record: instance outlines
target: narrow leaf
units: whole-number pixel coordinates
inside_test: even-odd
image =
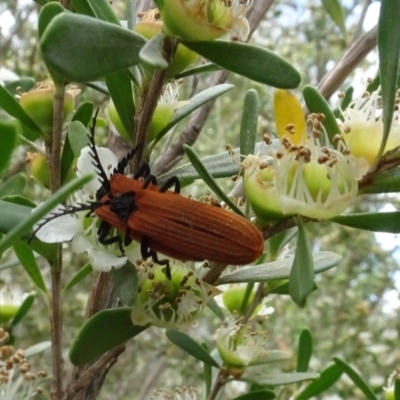
[[[71,0],[72,5],[73,5],[76,12],[80,14],[86,15],[91,17],[96,18],[96,14],[89,1],[90,0]]]
[[[230,283],[258,282],[262,282],[279,279],[287,279],[289,278],[294,260],[294,257],[288,257],[281,260],[263,264],[252,266],[242,267],[230,273],[225,274],[219,278],[218,285]],[[336,266],[341,261],[342,257],[332,252],[318,252],[313,254],[314,273],[320,273]]]
[[[112,278],[114,282],[117,294],[120,299],[124,305],[131,306],[135,300],[138,290],[138,276],[136,268],[132,263],[128,261],[123,267],[117,269],[113,268],[111,271]]]
[[[157,142],[174,126],[184,118],[195,110],[203,105],[208,102],[218,97],[232,89],[235,85],[227,84],[222,84],[209,88],[196,95],[190,99],[189,103],[181,107],[176,111],[171,120],[157,135]]]
[[[336,364],[332,364],[324,369],[321,373],[319,378],[309,384],[294,400],[307,400],[313,397],[317,396],[327,390],[340,378],[342,374],[342,370]]]
[[[84,184],[93,178],[93,174],[87,174],[70,182],[58,191],[47,200],[38,208],[33,211],[29,216],[25,218],[21,215],[14,221],[14,225],[4,237],[0,241],[0,254],[6,249],[13,244],[13,242],[28,232],[33,226],[36,223],[53,210],[56,206],[64,201],[72,193],[78,189]],[[11,203],[0,201],[1,204],[11,205],[13,207],[21,207]],[[26,209],[30,210],[27,206]]]
[[[17,142],[17,134],[16,130],[15,125],[11,122],[0,121],[0,144],[1,142],[0,151],[0,174],[7,168],[13,152]]]
[[[197,342],[185,333],[180,331],[172,330],[167,330],[166,335],[170,341],[197,359],[217,368],[219,368],[218,364],[210,354]]]
[[[78,272],[76,272],[63,289],[62,293],[64,294],[68,292],[71,289],[78,283],[87,276],[93,271],[93,269],[90,263],[86,263],[82,268],[80,268]]]
[[[216,301],[213,298],[208,301],[207,306],[215,315],[223,321],[225,318],[225,316],[223,312]]]
[[[217,65],[212,63],[209,63],[202,65],[186,70],[175,76],[175,79],[179,79],[201,73],[210,72],[220,70],[220,67]]]
[[[66,11],[67,11],[60,3],[51,1],[47,4],[41,9],[38,20],[38,33],[39,39],[43,34],[48,25],[54,17]]]
[[[107,87],[116,110],[124,127],[133,143],[134,141],[134,125],[135,107],[133,98],[134,98],[132,86],[132,83],[126,71],[122,71],[106,77],[106,81]]]
[[[139,54],[141,61],[151,67],[159,69],[166,69],[168,66],[168,61],[164,58],[163,53],[163,49],[165,36],[162,32],[152,38],[144,45]]]
[[[299,72],[290,64],[286,60],[263,48],[242,43],[236,42],[217,41],[199,41],[193,42],[183,41],[184,45],[221,67],[253,80],[270,86],[289,89],[297,87],[301,80]]]
[[[396,378],[394,382],[394,400],[400,400],[400,379],[398,378]]]
[[[298,233],[298,237],[296,251],[289,279],[289,293],[293,301],[301,307],[305,307],[306,298],[314,289],[314,270],[313,259],[311,251],[310,241],[308,237],[303,223],[300,218],[297,219]]]
[[[11,326],[14,327],[21,321],[24,316],[28,313],[34,302],[35,296],[36,298],[36,293],[32,292],[25,297],[20,307],[11,322]]]
[[[283,373],[271,374],[263,375],[258,381],[259,384],[275,386],[279,386],[309,380],[314,380],[319,378],[320,374],[309,372],[304,373]]]
[[[106,352],[119,345],[136,336],[149,327],[149,325],[141,326],[133,326],[130,316],[131,308],[118,308],[116,309],[109,309],[100,311],[89,319],[80,330],[70,349],[69,356],[71,362],[76,366],[80,366],[91,362]]]
[[[19,240],[16,240],[13,245],[15,253],[22,265],[25,270],[35,285],[45,294],[49,293],[48,292],[41,273],[40,269],[34,256],[33,251],[29,248],[30,247]]]
[[[383,154],[390,131],[394,112],[400,57],[400,26],[399,22],[400,8],[400,0],[381,0],[380,13],[378,23],[378,47],[379,63],[383,109],[383,114],[382,119],[384,127],[382,141],[378,154],[377,159]]]
[[[140,62],[139,53],[146,41],[143,37],[119,26],[83,15],[67,13],[62,13],[54,18],[45,31],[40,41],[41,52],[46,64],[53,71],[70,81],[79,82],[85,82],[92,81],[128,68]]]
[[[29,128],[35,131],[35,132],[42,133],[40,129],[32,119],[28,115],[22,108],[17,100],[0,84],[0,107],[7,113],[18,120]]]
[[[42,341],[44,342],[40,342],[24,350],[24,353],[26,357],[30,357],[31,356],[42,352],[46,350],[51,347],[51,341]]]
[[[0,187],[0,198],[1,198],[8,195],[22,195],[26,185],[26,176],[21,173],[12,176],[2,183]]]
[[[255,150],[255,145],[257,130],[259,110],[259,99],[257,91],[253,89],[250,89],[245,96],[240,129],[240,153],[242,161],[248,154],[254,154]]]
[[[209,173],[200,160],[196,153],[192,150],[190,146],[184,145],[184,150],[190,161],[201,177],[204,181],[217,196],[223,201],[234,211],[239,215],[244,216],[241,210],[237,207],[217,184],[213,177]]]
[[[296,372],[307,372],[310,360],[312,355],[313,345],[312,337],[311,333],[309,329],[303,329],[300,334],[299,340],[297,360],[297,365]]]
[[[325,9],[332,20],[339,28],[344,38],[346,37],[345,16],[343,8],[341,6],[340,2],[337,0],[322,0],[322,4]]]
[[[333,138],[336,134],[340,134],[340,129],[337,123],[336,118],[330,107],[328,103],[323,96],[319,93],[317,89],[311,86],[307,85],[303,90],[304,99],[308,109],[312,113],[322,113],[325,117],[322,123],[325,128],[331,143],[334,143]]]
[[[208,363],[204,362],[203,365],[204,370],[203,374],[205,386],[205,392],[207,399],[209,395],[211,390],[212,380],[212,366]],[[202,344],[207,353],[209,351],[205,343]]]
[[[67,178],[67,177],[70,172],[73,161],[75,158],[75,156],[70,142],[69,135],[67,135],[63,148],[61,162],[61,180],[64,184]],[[84,127],[88,125],[91,119],[93,112],[93,103],[89,102],[83,102],[79,107],[72,118],[72,122],[77,121],[81,122]]]
[[[359,374],[359,373],[346,362],[338,357],[333,357],[333,360],[343,372],[347,374],[349,378],[353,381],[356,386],[363,392],[367,399],[372,400],[378,400],[372,389],[371,389]]]
[[[109,0],[88,0],[98,19],[106,21],[120,26],[120,22],[118,18],[114,12],[111,6],[111,4]]]
[[[276,397],[275,393],[272,391],[268,390],[264,389],[266,390],[259,390],[250,392],[239,396],[234,398],[233,400],[264,400],[275,399]]]
[[[331,220],[342,225],[349,226],[355,228],[371,231],[377,232],[400,233],[400,211],[396,211],[392,212],[365,213],[346,215],[336,217]]]
[[[72,121],[68,126],[68,141],[71,147],[72,152],[74,156],[74,158],[78,158],[80,156],[81,150],[89,144],[88,131],[84,125],[79,121]]]

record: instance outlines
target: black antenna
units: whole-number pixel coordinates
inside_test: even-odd
[[[98,175],[98,178],[100,182],[102,187],[98,191],[96,194],[96,198],[99,199],[107,194],[111,194],[111,188],[109,180],[102,166],[97,152],[95,143],[94,139],[96,122],[99,111],[99,107],[96,111],[95,115],[92,120],[92,124],[90,128],[90,134],[88,135],[89,139],[89,144],[90,150],[89,154],[93,159],[92,164],[95,168]]]
[[[129,152],[122,160],[120,160],[117,166],[114,170],[113,173],[117,173],[124,174],[126,168],[129,162],[133,157],[137,151],[139,147],[140,146],[137,146]]]

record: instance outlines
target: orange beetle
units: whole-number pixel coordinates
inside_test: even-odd
[[[121,236],[108,237],[112,226],[126,235],[124,244],[128,245],[133,239],[141,243],[141,253],[143,258],[152,257],[154,262],[167,266],[166,272],[170,279],[169,261],[158,259],[157,252],[182,261],[200,261],[205,259],[226,264],[243,265],[254,261],[263,253],[264,243],[261,231],[245,218],[215,206],[189,199],[179,195],[180,183],[176,177],[171,178],[161,186],[157,186],[157,180],[150,172],[149,166],[145,162],[131,180],[123,174],[129,161],[134,154],[134,150],[120,162],[109,179],[102,168],[94,141],[94,124],[92,125],[90,139],[91,155],[101,183],[101,187],[96,194],[96,201],[76,207],[71,207],[62,213],[55,214],[46,220],[38,229],[50,220],[64,214],[85,210],[93,211],[102,221],[97,231],[99,242],[105,245],[118,243],[122,254],[124,253]],[[167,190],[174,185],[175,191]]]

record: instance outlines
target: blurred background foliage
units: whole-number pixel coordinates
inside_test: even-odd
[[[287,351],[294,356],[282,368],[290,372],[296,365],[295,355],[298,336],[303,328],[309,328],[314,338],[314,350],[310,370],[318,371],[330,364],[332,356],[341,356],[359,370],[366,381],[376,388],[381,387],[400,361],[399,335],[400,329],[398,286],[399,282],[398,266],[400,258],[398,237],[356,230],[328,222],[308,225],[315,250],[330,250],[344,256],[339,266],[316,277],[318,288],[309,298],[305,309],[299,309],[289,298],[270,296],[266,303],[269,315],[267,329],[271,347]],[[251,42],[273,50],[294,65],[302,73],[302,87],[307,84],[316,85],[354,39],[371,27],[370,22],[378,16],[377,2],[350,0],[342,1],[345,16],[346,36],[331,19],[319,0],[282,0],[274,3],[252,37]],[[200,386],[203,370],[199,362],[181,351],[167,340],[161,329],[150,328],[129,343],[126,351],[109,373],[99,399],[146,399],[151,390],[158,387]],[[14,71],[17,75],[34,77],[37,82],[46,79],[46,70],[39,54],[36,27],[39,5],[29,0],[1,0],[0,5],[0,67]],[[231,74],[227,81],[236,85],[230,93],[218,99],[194,149],[202,156],[222,152],[227,143],[237,146],[243,94],[250,88],[257,89],[260,99],[259,134],[273,133],[272,101],[273,89]],[[87,277],[63,296],[64,344],[70,343],[84,320],[84,310],[92,278]],[[46,303],[38,296],[29,314],[15,331],[16,346],[24,348],[49,338],[50,327]],[[32,290],[32,284],[19,264],[9,267],[7,263],[15,257],[7,251],[0,266],[0,283],[18,285],[28,292]],[[392,195],[358,196],[353,212],[389,210],[389,204],[399,209],[399,197]],[[364,399],[364,396],[344,374],[331,390],[321,395],[320,399]],[[220,322],[210,310],[206,310],[202,319],[190,332],[197,340],[212,343],[212,334]],[[353,80],[358,83],[357,91],[362,89],[360,82],[377,71],[376,51],[372,51],[341,87],[344,91]],[[26,147],[22,144],[16,150],[11,164],[2,179],[21,173],[29,177],[30,172],[25,160]],[[42,187],[29,178],[24,194],[37,203],[49,195]],[[105,107],[107,98],[98,92],[84,87],[79,101],[91,100],[97,106]],[[188,94],[196,87],[206,87],[212,73],[207,73],[187,80],[185,89]],[[65,251],[65,270],[71,269],[75,272],[86,261],[75,254]],[[35,366],[49,370],[50,351],[36,357]],[[209,192],[204,185],[191,185],[186,192],[198,197]],[[113,7],[122,20],[125,14],[125,0],[113,0]],[[284,388],[281,399],[289,398],[292,387]],[[237,388],[227,386],[226,398],[231,397]],[[49,287],[49,271],[44,267],[42,273]],[[65,373],[69,372],[70,364],[66,362]],[[231,188],[232,184],[228,179],[225,188]],[[72,271],[64,275],[65,280],[72,275]],[[184,126],[184,122],[177,127],[177,133]],[[337,99],[332,98],[331,103],[336,106]],[[368,9],[367,18],[361,16]],[[294,250],[289,245],[287,252]]]

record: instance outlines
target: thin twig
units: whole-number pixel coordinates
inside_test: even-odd
[[[318,86],[319,92],[328,100],[332,95],[340,86],[348,76],[354,69],[376,45],[377,41],[377,27],[375,27],[353,43],[351,45],[344,53],[333,69],[328,72],[322,79]]]
[[[355,29],[351,43],[352,43],[357,40],[360,36],[362,32],[362,29],[365,19],[368,9],[372,2],[372,0],[364,0],[363,8],[362,8],[359,19],[357,23],[357,25]]]
[[[53,373],[51,393],[52,400],[61,400],[63,392],[63,378],[62,371],[63,367],[62,350],[62,324],[61,301],[61,284],[62,262],[62,256],[61,245],[57,245],[57,253],[55,258],[51,265],[51,281],[52,285],[51,302],[51,327],[52,349],[52,367]],[[55,193],[61,186],[60,162],[63,119],[64,93],[64,87],[57,86],[55,90],[54,101],[53,128],[52,136],[46,139],[46,154],[50,168],[51,188],[52,193]]]
[[[114,365],[118,358],[125,350],[126,345],[123,344],[116,347],[107,353],[102,357],[94,364],[85,371],[77,380],[70,382],[67,388],[65,393],[64,400],[72,399],[74,395],[75,395],[88,386],[95,376],[102,370],[111,364]]]
[[[225,385],[229,377],[229,374],[223,369],[221,369],[215,382],[211,392],[207,400],[215,400],[223,386]]]

